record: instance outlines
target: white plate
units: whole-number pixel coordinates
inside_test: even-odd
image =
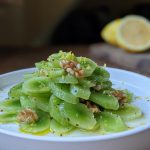
[[[150,96],[150,79],[144,76],[134,73],[127,71],[116,69],[111,68],[107,68],[111,75],[111,80],[115,88],[128,89],[135,94],[139,98],[132,103],[140,107],[144,115],[144,117],[135,121],[129,122],[128,125],[133,128],[132,130],[116,133],[105,135],[100,135],[97,133],[90,133],[86,132],[76,131],[66,136],[62,137],[54,136],[53,134],[49,134],[44,136],[35,136],[27,134],[24,134],[18,131],[18,126],[13,124],[4,125],[0,125],[0,150],[26,150],[24,149],[33,150],[39,150],[43,149],[46,150],[51,149],[56,150],[61,148],[61,150],[66,150],[70,146],[72,150],[79,150],[83,149],[90,150],[90,149],[99,150],[100,146],[104,150],[112,149],[117,150],[121,150],[132,149],[141,150],[142,148],[145,150],[150,147],[150,144],[148,136],[150,136],[150,100],[149,102]],[[0,90],[1,88],[0,97],[0,101],[7,97],[7,93],[10,87],[15,84],[23,80],[23,75],[30,72],[34,72],[36,70],[33,68],[29,69],[25,69],[8,73],[6,74],[0,75]],[[134,141],[137,144],[133,144]],[[9,145],[8,143],[9,140]]]

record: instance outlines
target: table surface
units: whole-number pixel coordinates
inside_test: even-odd
[[[0,74],[1,74],[15,70],[26,68],[34,67],[34,63],[42,60],[46,60],[47,57],[51,54],[55,52],[58,52],[59,50],[70,51],[74,52],[76,55],[81,56],[89,57],[95,61],[100,65],[108,64],[107,65],[107,66],[112,67],[119,68],[136,72],[143,74],[147,76],[150,76],[150,53],[149,51],[145,53],[137,54],[130,53],[126,52],[121,49],[108,45],[104,43],[97,43],[99,44],[85,45],[79,45],[59,46],[42,47],[34,48],[28,47],[8,48],[0,48],[1,51],[0,56]]]

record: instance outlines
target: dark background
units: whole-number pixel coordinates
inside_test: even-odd
[[[110,21],[117,18],[122,17],[129,14],[138,14],[146,17],[150,20],[150,0],[120,0],[122,1],[114,0],[43,0],[45,1],[37,0],[0,0],[0,46],[31,46],[36,47],[48,45],[69,44],[88,44],[100,42],[103,40],[100,37],[100,32],[103,26]]]
[[[144,16],[149,19],[150,19],[150,3],[146,2],[145,3],[141,1],[141,2],[133,4],[128,9],[128,7],[124,9],[122,5],[118,11],[119,12],[115,12],[116,7],[110,8],[109,3],[103,4],[99,3],[98,5],[89,6],[85,7],[85,3],[81,3],[78,7],[70,12],[58,26],[54,32],[53,36],[52,37],[52,44],[69,44],[67,43],[76,44],[83,44],[96,43],[102,41],[102,40],[99,33],[101,31],[105,24],[116,18],[124,17],[125,15],[132,14],[140,15]],[[114,1],[114,2],[118,7],[122,1],[121,1]],[[127,4],[130,1],[126,1]],[[122,9],[121,11],[119,10]]]

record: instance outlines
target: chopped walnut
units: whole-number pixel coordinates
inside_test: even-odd
[[[85,105],[94,113],[99,113],[100,111],[99,107],[91,102],[89,101],[85,101]]]
[[[125,105],[123,104],[127,102],[127,101],[126,97],[122,91],[120,90],[116,90],[114,91],[113,91],[112,95],[116,97],[118,100],[120,105]]]
[[[18,114],[17,119],[19,122],[32,123],[36,122],[38,120],[38,116],[35,111],[34,111],[31,109],[28,108],[23,110]]]
[[[62,60],[61,62],[60,60],[60,65],[64,70],[72,75],[74,75],[78,78],[82,77],[84,73],[84,71],[81,67],[80,64],[74,61]]]

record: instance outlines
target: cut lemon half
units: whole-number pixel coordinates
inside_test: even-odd
[[[141,52],[146,50],[150,48],[150,25],[149,21],[145,18],[140,16],[134,15],[130,15],[123,18],[121,23],[116,31],[116,39],[119,46],[129,51],[136,52]]]
[[[116,45],[117,45],[116,35],[116,31],[120,25],[121,21],[121,19],[117,19],[109,23],[102,29],[101,36],[105,41],[111,44]]]

